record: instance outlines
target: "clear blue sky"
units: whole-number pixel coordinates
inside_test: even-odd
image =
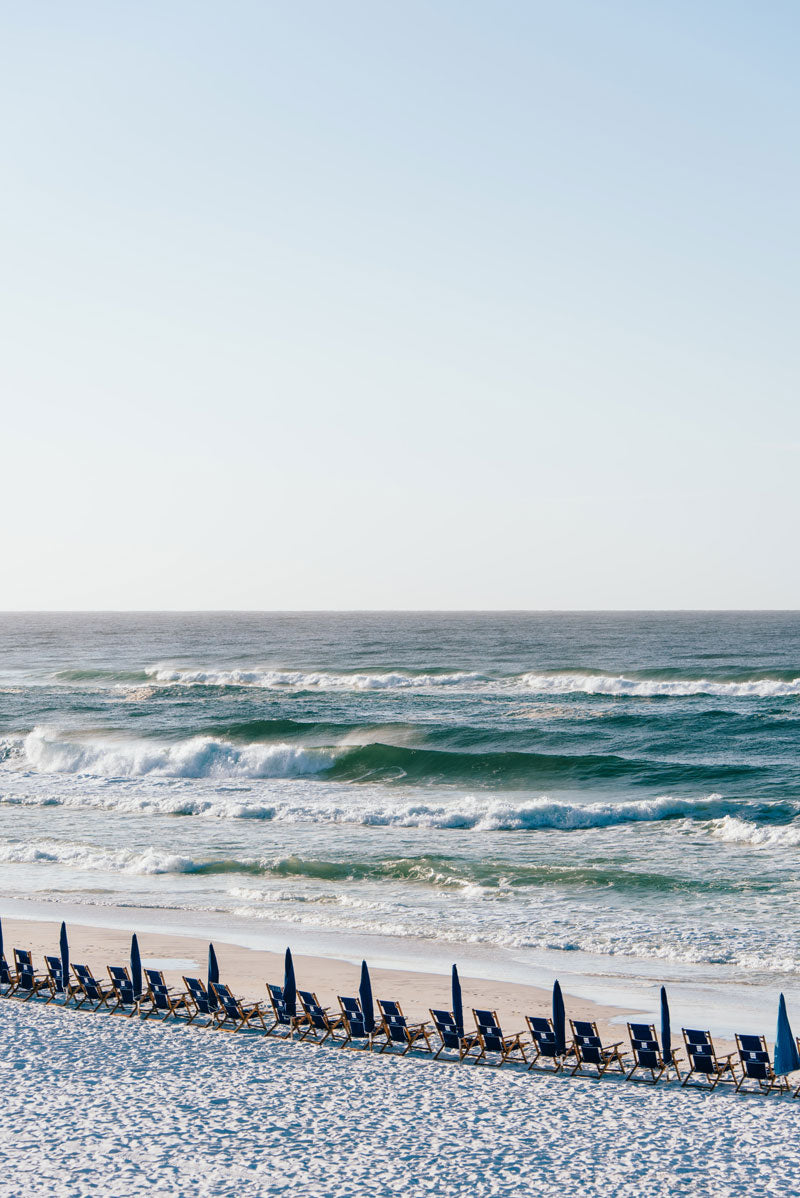
[[[3,519],[0,608],[624,608],[800,606],[797,479],[800,456],[798,253],[798,7],[795,3],[467,0],[89,3],[2,4],[0,91],[2,102],[0,361]]]

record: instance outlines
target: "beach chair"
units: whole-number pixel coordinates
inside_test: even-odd
[[[559,1052],[552,1020],[546,1017],[526,1016],[526,1022],[531,1038],[534,1055],[532,1060],[528,1067],[530,1071],[535,1068],[552,1072],[559,1072],[564,1068],[567,1051]],[[548,1061],[552,1061],[552,1065],[546,1065]]]
[[[286,1028],[290,1037],[306,1020],[306,1014],[290,1016],[285,1003],[283,987],[267,983],[267,989],[274,1020],[267,1029],[267,1034],[277,1034],[275,1028]]]
[[[639,1069],[650,1071],[652,1084],[656,1083],[666,1074],[669,1079],[669,1070],[673,1069],[678,1080],[682,1080],[678,1062],[680,1056],[673,1051],[670,1063],[665,1062],[653,1025],[630,1023],[627,1024],[634,1064],[626,1076],[630,1080]]]
[[[0,954],[0,988],[4,997],[8,997],[12,995],[16,985],[16,975],[9,965],[4,954]]]
[[[620,1049],[623,1042],[603,1045],[595,1022],[570,1019],[576,1063],[570,1072],[574,1077],[575,1073],[596,1070],[598,1077],[602,1077],[611,1067],[618,1069],[621,1074],[625,1075],[626,1069]]]
[[[342,1044],[343,1048],[355,1048],[359,1047],[366,1050],[372,1049],[376,1031],[370,1032],[366,1030],[364,1015],[359,1000],[351,997],[338,996],[346,1037]]]
[[[480,1050],[474,1062],[477,1066],[483,1059],[485,1064],[490,1064],[489,1055],[497,1056],[496,1067],[502,1067],[508,1060],[520,1059],[527,1064],[527,1055],[521,1039],[522,1033],[505,1036],[500,1027],[495,1011],[473,1009],[473,1015],[475,1019]]]
[[[72,992],[76,1000],[76,1005],[79,1009],[88,1002],[92,1005],[92,1009],[96,1010],[104,1006],[110,1009],[110,999],[114,997],[114,991],[100,984],[94,977],[88,966],[73,964],[72,968],[77,984]]]
[[[45,960],[47,975],[47,982],[50,993],[47,1004],[60,997],[64,1003],[68,1002],[73,994],[73,988],[69,980],[64,978],[62,961],[60,957],[45,955]]]
[[[109,966],[107,968],[112,987],[115,1004],[110,1010],[111,1014],[121,1014],[129,1018],[139,1013],[139,998],[135,995],[133,985],[127,967]]]
[[[402,1052],[398,1055],[406,1055],[413,1047],[433,1054],[428,1031],[430,1024],[426,1022],[409,1024],[398,1002],[386,1000],[378,1000],[385,1042],[380,1050],[381,1054],[393,1045],[402,1046]]]
[[[337,1040],[336,1032],[344,1028],[344,1021],[341,1015],[330,1016],[328,1008],[321,1007],[315,993],[298,990],[297,994],[306,1019],[300,1031],[300,1039],[306,1039],[311,1038],[320,1044],[330,1039]]]
[[[28,950],[21,950],[14,948],[14,953],[16,972],[16,983],[13,991],[14,995],[26,1001],[36,996],[44,989],[49,989],[47,977],[36,972],[34,967],[32,953]]]
[[[682,1029],[689,1065],[689,1069],[682,1082],[682,1086],[689,1084],[703,1088],[715,1089],[721,1080],[729,1073],[731,1082],[737,1082],[733,1062],[736,1052],[717,1057],[709,1032],[695,1029]],[[706,1079],[705,1085],[699,1082],[689,1082],[693,1075]]]
[[[154,1016],[162,1022],[170,1018],[188,1018],[190,1013],[187,998],[169,989],[161,971],[145,968],[144,972],[146,984],[145,1001],[149,1002],[149,1009],[143,1011],[140,1002],[140,1013],[145,1019]]]
[[[736,1084],[736,1092],[740,1091],[746,1081],[755,1081],[758,1092],[768,1094],[773,1090],[784,1093],[790,1092],[791,1088],[785,1076],[779,1076],[774,1073],[765,1038],[755,1035],[737,1034],[736,1039],[741,1075]]]
[[[262,1032],[267,1030],[263,1015],[262,1004],[258,1003],[247,1003],[235,997],[226,985],[218,982],[212,982],[211,987],[218,1004],[218,1008],[214,1013],[215,1027],[230,1032],[238,1032],[242,1030],[250,1030],[251,1024],[260,1023]]]
[[[458,1061],[463,1061],[475,1049],[480,1047],[477,1034],[460,1033],[452,1012],[438,1009],[429,1009],[437,1033],[440,1040],[440,1046],[433,1059],[438,1059],[446,1049],[458,1052]]]
[[[188,1024],[192,1024],[202,1017],[207,1017],[207,1022],[198,1024],[199,1027],[207,1028],[213,1026],[217,1011],[208,992],[204,983],[200,979],[183,976],[183,980],[186,991],[185,999],[187,1003]]]

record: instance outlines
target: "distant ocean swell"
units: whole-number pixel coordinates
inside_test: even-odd
[[[140,685],[148,683],[161,687],[256,688],[281,691],[336,691],[425,690],[440,689],[468,693],[484,690],[537,694],[578,694],[640,698],[688,698],[699,694],[714,697],[766,699],[800,695],[800,670],[739,672],[713,677],[685,676],[675,670],[633,671],[617,674],[590,668],[531,672],[501,676],[461,670],[418,671],[394,669],[369,671],[294,670],[281,668],[236,669],[202,669],[156,664],[139,671],[79,670],[60,671],[55,680],[80,685],[101,684]]]
[[[759,772],[759,767],[731,764],[710,766],[607,754],[554,754],[530,752],[459,752],[376,743],[314,747],[288,743],[241,743],[209,736],[196,736],[178,741],[116,739],[112,735],[83,739],[40,726],[23,738],[6,739],[0,752],[10,759],[20,755],[26,765],[42,773],[84,774],[112,778],[159,776],[170,778],[236,780],[321,776],[335,781],[480,786],[520,789],[620,781],[637,786],[702,788],[746,778]]]

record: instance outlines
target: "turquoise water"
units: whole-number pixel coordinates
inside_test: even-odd
[[[797,859],[800,842],[800,616],[794,613],[568,614],[0,615],[0,899],[79,904],[87,911],[155,907],[172,920],[212,917],[256,929],[295,929],[297,937],[373,936],[424,944],[444,960],[470,951],[511,953],[518,964],[557,966],[635,980],[657,968],[668,978],[792,989],[800,970]]]

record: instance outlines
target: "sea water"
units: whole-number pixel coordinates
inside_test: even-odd
[[[612,613],[0,614],[0,911],[132,926],[226,932],[241,942],[330,953],[445,971],[453,960],[482,974],[545,984],[557,974],[576,992],[649,1011],[662,980],[699,1019],[698,1003],[725,1023],[759,1018],[770,1031],[778,990],[800,1003],[800,740],[800,614],[730,613]]]

